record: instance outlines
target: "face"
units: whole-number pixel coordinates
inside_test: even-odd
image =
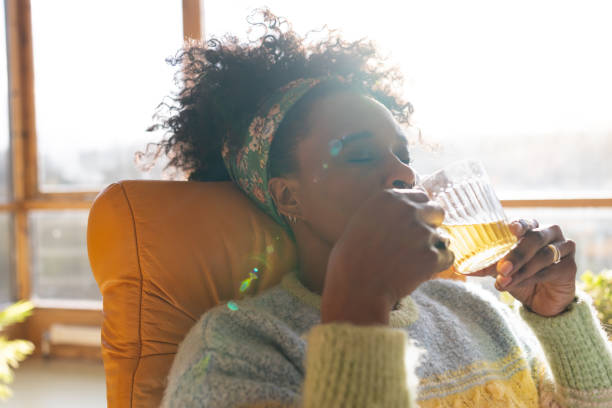
[[[307,120],[311,125],[309,134],[298,144],[297,155],[299,170],[294,176],[296,198],[299,204],[300,217],[322,239],[332,245],[338,240],[351,216],[362,203],[381,189],[398,187],[407,188],[415,184],[416,175],[409,165],[408,139],[389,111],[380,103],[369,97],[351,92],[344,92],[330,95],[315,102]]]

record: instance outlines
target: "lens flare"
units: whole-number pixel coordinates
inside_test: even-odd
[[[227,304],[227,306],[230,310],[235,311],[237,311],[239,308],[237,304],[233,301],[229,301]]]
[[[342,148],[342,141],[338,139],[335,139],[329,142],[329,148],[331,156],[333,157],[337,156],[340,152]]]
[[[211,358],[211,354],[207,353],[205,357],[202,359],[195,365],[193,369],[196,373],[198,377],[199,377],[203,376],[206,372],[207,367]]]
[[[250,286],[252,281],[256,279],[257,279],[257,275],[253,272],[249,272],[249,277],[242,281],[240,288],[240,292],[245,292]],[[259,270],[256,268],[254,268],[254,271],[256,272]]]
[[[242,281],[240,288],[240,292],[243,292],[247,290],[250,285],[251,282],[250,279],[244,279],[246,280]]]

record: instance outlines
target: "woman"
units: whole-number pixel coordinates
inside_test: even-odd
[[[174,361],[162,406],[171,407],[411,407],[555,407],[612,407],[612,351],[586,297],[575,290],[575,246],[557,226],[539,228],[536,221],[521,220],[510,225],[520,244],[501,261],[478,274],[496,276],[496,288],[506,290],[523,304],[517,315],[484,290],[461,282],[430,278],[454,264],[447,240],[436,232],[445,212],[416,187],[417,176],[410,164],[408,144],[401,125],[407,124],[413,108],[392,92],[400,78],[397,72],[384,67],[370,42],[343,42],[330,32],[328,39],[309,48],[273,14],[263,12],[265,33],[258,41],[240,45],[236,39],[210,40],[207,48],[193,44],[177,58],[187,79],[172,114],[158,125],[172,134],[160,147],[173,156],[171,164],[190,173],[190,180],[232,180],[263,210],[291,232],[298,249],[299,268],[286,274],[281,284],[254,297],[237,302],[238,311],[220,305],[206,313],[185,338]]]

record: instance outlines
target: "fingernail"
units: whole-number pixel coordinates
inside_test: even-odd
[[[499,278],[498,279],[499,284],[502,288],[507,286],[512,280],[512,277],[509,277],[503,276]]]
[[[513,264],[511,262],[504,260],[505,261],[500,261],[497,266],[498,273],[502,275],[506,276],[511,272],[513,268]]]

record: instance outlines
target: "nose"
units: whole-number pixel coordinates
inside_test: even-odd
[[[392,184],[394,188],[412,188],[407,183],[401,180],[394,180]]]
[[[398,160],[393,166],[387,177],[385,184],[385,188],[404,188],[409,189],[413,188],[417,182],[418,175],[416,173],[411,167],[403,163]]]

